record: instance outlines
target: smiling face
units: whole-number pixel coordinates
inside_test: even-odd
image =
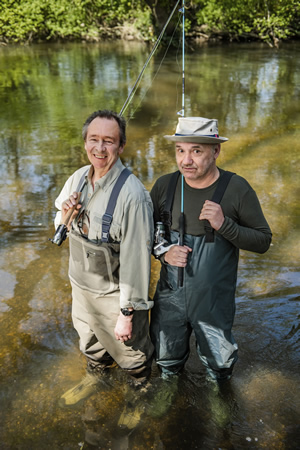
[[[124,148],[124,145],[120,146],[120,131],[119,126],[115,119],[109,119],[97,117],[89,124],[85,141],[85,149],[90,162],[94,168],[93,182],[104,176],[108,172],[118,159]]]
[[[218,176],[218,170],[216,166],[216,160],[220,152],[220,144],[178,143],[177,141],[176,146],[176,160],[179,170],[183,174],[188,185],[196,188],[200,188],[208,186],[215,181],[216,176]]]

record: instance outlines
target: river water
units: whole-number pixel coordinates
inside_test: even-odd
[[[264,256],[241,251],[237,292],[237,309],[234,332],[241,353],[231,382],[224,392],[217,392],[208,384],[191,340],[191,356],[174,392],[170,386],[163,386],[154,369],[151,396],[165,401],[164,395],[171,388],[172,405],[160,418],[144,413],[138,426],[129,433],[122,433],[117,422],[126,400],[126,384],[115,368],[113,388],[100,390],[74,408],[61,408],[59,401],[61,395],[85,375],[85,362],[78,349],[78,339],[71,322],[71,299],[67,273],[68,243],[58,247],[47,241],[53,235],[54,201],[67,177],[87,161],[81,139],[81,125],[93,110],[105,108],[120,111],[149,53],[149,47],[134,43],[88,44],[58,44],[0,47],[0,205],[1,209],[0,224],[0,400],[0,449],[6,449],[188,449],[300,449],[299,404],[300,317],[299,236],[300,67],[300,41],[272,49],[260,44],[244,44],[189,46],[186,52],[186,85],[185,90],[186,116],[200,116],[219,119],[220,134],[230,138],[222,147],[219,166],[244,176],[256,190],[273,233],[273,244]],[[128,111],[128,144],[121,158],[149,190],[157,177],[175,169],[173,144],[163,139],[163,134],[173,134],[181,104],[181,51],[172,49],[165,55],[163,50],[151,60]],[[150,290],[153,295],[159,267],[154,260]]]

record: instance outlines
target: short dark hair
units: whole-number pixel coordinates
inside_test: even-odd
[[[120,133],[120,146],[124,146],[126,142],[126,120],[121,116],[115,112],[108,110],[98,110],[91,114],[86,120],[83,126],[82,131],[82,136],[85,142],[87,135],[88,127],[93,120],[98,117],[107,119],[111,120],[115,120],[118,124]]]

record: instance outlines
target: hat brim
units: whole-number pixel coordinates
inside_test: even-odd
[[[196,136],[195,135],[191,136],[185,135],[187,136],[173,135],[165,135],[164,138],[174,142],[178,142],[197,143],[206,143],[210,144],[221,143],[228,141],[228,138],[222,137],[217,138],[217,137]]]

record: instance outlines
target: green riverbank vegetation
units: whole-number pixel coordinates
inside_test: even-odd
[[[0,43],[4,44],[67,40],[100,41],[110,39],[118,39],[137,40],[151,42],[155,41],[176,2],[167,0],[1,0],[0,7]],[[272,46],[278,46],[279,41],[300,38],[300,8],[299,0],[196,0],[186,1],[186,31],[187,39],[196,40],[261,40]],[[176,13],[173,21],[169,26],[167,32],[171,33],[178,18]]]

